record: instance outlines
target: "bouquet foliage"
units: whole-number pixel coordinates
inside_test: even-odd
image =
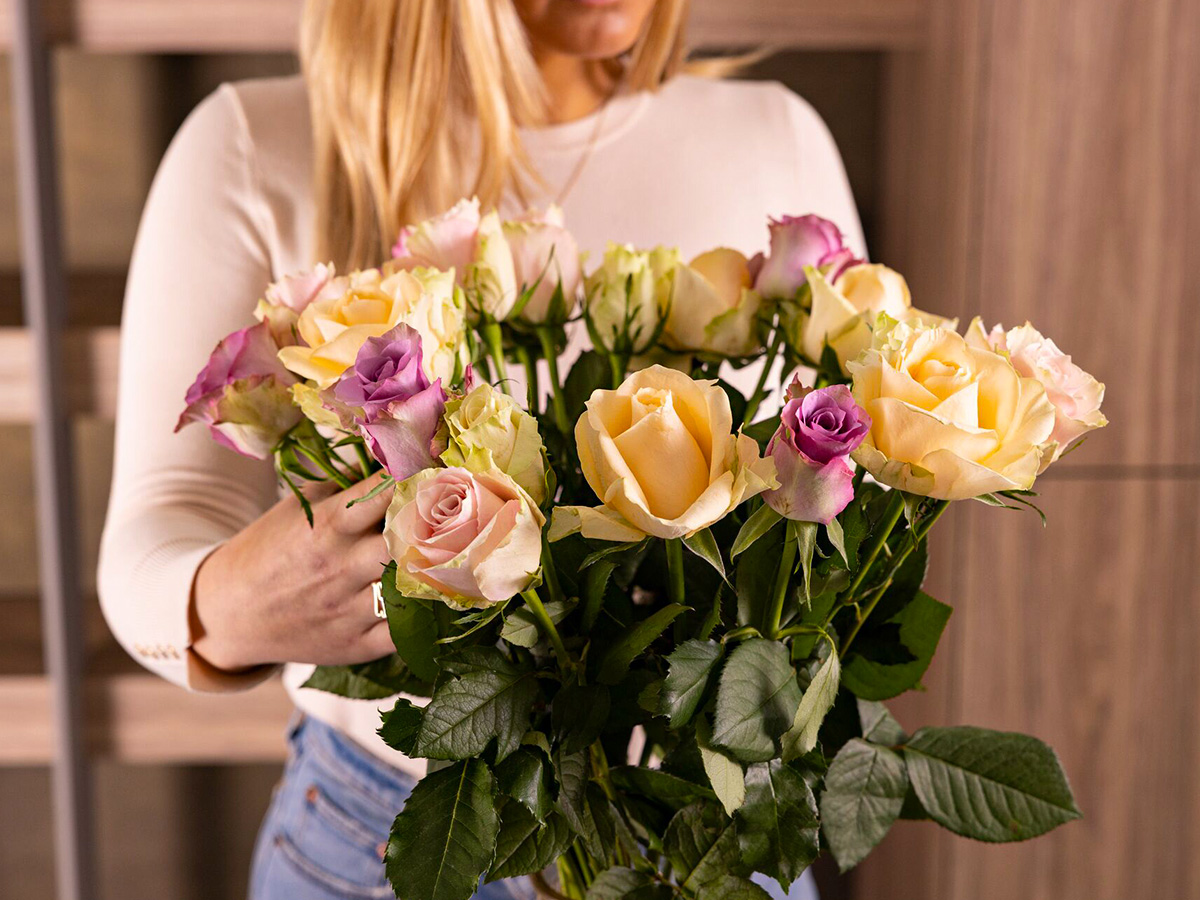
[[[963,727],[904,730],[884,702],[920,686],[952,609],[924,592],[930,531],[953,500],[1032,509],[1034,478],[1089,431],[1102,425],[1102,387],[1031,326],[986,331],[915,310],[899,273],[854,258],[834,224],[813,215],[774,221],[766,257],[717,248],[684,264],[675,250],[612,245],[589,274],[556,209],[506,222],[466,200],[444,215],[406,230],[383,268],[337,276],[329,265],[272,285],[257,308],[258,324],[225,338],[189,393],[182,421],[208,424],[217,440],[248,456],[273,457],[280,479],[306,509],[303,482],[379,480],[370,492],[392,494],[384,526],[391,557],[378,597],[396,653],[366,665],[317,668],[307,687],[363,699],[403,695],[381,719],[379,739],[430,766],[392,827],[386,866],[397,896],[409,900],[466,900],[483,880],[531,875],[548,896],[593,899],[766,897],[765,877],[788,888],[824,849],[846,870],[864,858],[898,818],[927,819],[962,836],[996,842],[1030,839],[1080,815],[1054,751],[1034,737]],[[592,346],[560,377],[569,327],[586,327]],[[722,376],[761,360],[761,372],[740,392]],[[523,368],[527,387],[512,397],[508,366]]]

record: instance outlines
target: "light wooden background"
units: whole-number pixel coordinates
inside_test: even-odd
[[[919,306],[1015,324],[1030,317],[1109,384],[1107,412],[1114,423],[1042,481],[1048,530],[1033,517],[962,504],[943,529],[935,565],[935,593],[957,608],[924,693],[897,705],[906,725],[966,722],[1035,733],[1059,748],[1086,818],[1027,846],[996,848],[945,836],[928,824],[902,823],[838,893],[891,900],[1200,898],[1200,688],[1200,588],[1192,561],[1200,547],[1200,320],[1194,281],[1200,250],[1200,0],[696,0],[697,40],[707,44],[769,41],[795,47],[754,74],[783,79],[815,103],[842,145],[875,255],[907,272]],[[111,438],[112,354],[125,261],[152,170],[181,116],[219,80],[291,69],[285,50],[295,21],[296,0],[83,0],[71,5],[54,2],[56,33],[70,46],[57,54],[73,319],[82,329],[76,347],[81,530],[91,569],[106,497]],[[143,675],[114,647],[94,607],[88,619],[91,727],[96,755],[102,893],[104,897],[241,897],[251,837],[279,768],[286,704],[272,687],[232,700],[188,697]],[[0,178],[0,593],[0,896],[20,900],[53,896],[45,759],[49,747],[38,636],[27,421],[30,400],[23,376],[13,184]],[[12,169],[7,67],[0,63],[0,164]],[[8,28],[7,5],[0,1],[0,46]]]

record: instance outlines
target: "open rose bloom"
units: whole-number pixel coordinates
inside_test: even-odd
[[[856,258],[837,224],[813,214],[771,220],[758,248],[642,248],[616,240],[588,261],[556,207],[504,217],[473,199],[401,231],[391,260],[377,269],[340,273],[323,264],[268,286],[249,326],[223,339],[190,389],[179,425],[204,424],[217,441],[247,456],[272,459],[280,483],[317,529],[341,525],[341,504],[385,512],[372,551],[375,627],[365,603],[354,622],[390,636],[396,652],[352,666],[318,666],[304,687],[370,701],[401,695],[362,736],[409,757],[436,761],[393,820],[384,867],[399,899],[471,900],[481,884],[557,870],[556,897],[763,898],[772,879],[787,893],[824,849],[846,870],[861,860],[914,798],[931,821],[967,837],[989,842],[1031,839],[1078,816],[1061,763],[1037,738],[976,728],[901,728],[883,703],[921,685],[951,611],[922,586],[932,528],[954,501],[976,498],[991,506],[1032,506],[1037,475],[1104,421],[1103,386],[1031,325],[988,331],[920,311],[901,272]],[[1005,759],[1004,795],[1037,802],[981,803],[979,759]],[[932,765],[953,771],[966,790],[944,790]],[[317,516],[307,484],[327,481]],[[575,357],[583,331],[594,346]]]

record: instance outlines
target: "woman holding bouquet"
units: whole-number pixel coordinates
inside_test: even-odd
[[[392,816],[424,768],[383,745],[376,735],[381,705],[300,688],[314,665],[370,661],[393,651],[387,625],[374,615],[371,588],[389,554],[379,527],[390,497],[385,493],[348,508],[348,501],[368,494],[376,480],[341,491],[330,481],[310,490],[311,529],[265,463],[232,456],[196,429],[173,435],[179,400],[214,342],[245,323],[266,284],[329,259],[343,272],[382,263],[403,227],[449,207],[457,197],[476,193],[487,207],[561,206],[580,247],[598,259],[612,233],[645,247],[668,241],[689,254],[719,244],[756,249],[765,243],[763,218],[793,208],[811,209],[840,225],[852,250],[862,254],[861,234],[839,154],[818,115],[783,87],[696,77],[683,60],[688,0],[309,0],[304,11],[303,77],[225,85],[191,114],[166,156],[148,201],[130,273],[124,318],[115,477],[101,557],[100,592],[107,619],[121,643],[150,670],[192,691],[230,691],[251,688],[279,668],[299,711],[290,733],[291,759],[261,832],[250,889],[253,900],[390,896],[380,857]],[[477,897],[533,896],[524,880],[482,886]],[[789,896],[814,895],[808,875]]]

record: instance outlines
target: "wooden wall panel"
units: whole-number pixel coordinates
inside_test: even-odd
[[[984,315],[1020,324],[1028,316],[1091,367],[1108,386],[1107,409],[1116,426],[1063,464],[1200,465],[1200,321],[1196,278],[1200,265],[1200,4],[1190,0],[1011,0],[991,3],[989,64],[982,135],[986,158],[979,270]]]
[[[855,897],[950,900],[1115,900],[1133,897],[1200,897],[1200,779],[1194,772],[1200,745],[1200,673],[1194,648],[1200,644],[1200,586],[1191,564],[1200,543],[1196,506],[1200,499],[1200,367],[1194,349],[1200,341],[1195,280],[1200,244],[1200,3],[1176,0],[934,0],[926,52],[890,56],[883,256],[909,274],[917,304],[948,313],[981,312],[988,322],[1033,320],[1109,385],[1106,411],[1114,424],[1054,469],[1038,486],[1051,523],[1044,531],[1034,517],[964,504],[952,536],[958,573],[947,601],[957,608],[924,695],[895,704],[907,725],[930,719],[905,714],[908,706],[949,720],[1034,733],[1058,748],[1086,817],[1040,840],[1001,848],[959,840],[926,825],[902,823],[855,875]]]

